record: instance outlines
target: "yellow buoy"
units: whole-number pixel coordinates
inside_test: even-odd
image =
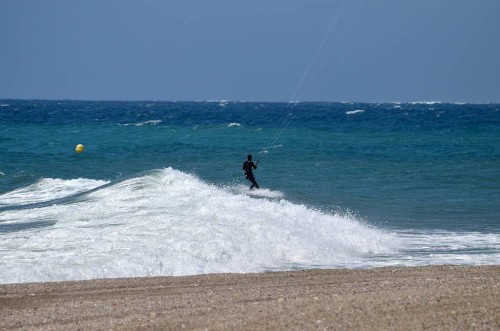
[[[84,145],[80,144],[78,144],[75,149],[76,153],[80,153],[84,152],[85,148]]]

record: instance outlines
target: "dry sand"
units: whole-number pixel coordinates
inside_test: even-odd
[[[423,329],[456,330],[500,330],[500,266],[465,267],[461,266],[435,266],[415,268],[385,268],[365,270],[324,270],[254,274],[220,274],[200,276],[114,279],[72,282],[0,285],[0,329],[46,330],[135,329],[178,330],[186,329],[205,330],[419,330]]]

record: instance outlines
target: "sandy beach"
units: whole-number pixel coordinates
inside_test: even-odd
[[[433,266],[413,268],[384,268],[364,270],[321,270],[251,274],[218,274],[197,276],[114,279],[68,282],[0,285],[0,330],[22,329],[27,330],[141,329],[176,330],[186,329],[203,330],[434,330],[500,330],[500,266],[467,267],[463,266]]]

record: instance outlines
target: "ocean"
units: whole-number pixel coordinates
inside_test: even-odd
[[[210,101],[188,102],[121,102],[0,100],[0,284],[123,277],[187,275],[214,273],[245,273],[328,268],[370,268],[388,266],[415,266],[448,264],[491,265],[500,263],[500,104],[451,104],[434,102],[400,103],[345,103],[303,102],[285,103]],[[248,153],[260,161],[255,175],[261,189],[251,191],[241,169]],[[77,143],[86,146],[83,153],[75,153]]]

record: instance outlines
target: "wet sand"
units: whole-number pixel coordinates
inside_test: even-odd
[[[112,279],[72,282],[0,285],[0,329],[46,330],[145,329],[170,330],[392,330],[500,330],[500,266],[464,267],[460,265],[411,268],[384,268],[364,270],[324,270],[251,274],[219,274],[198,276]]]

